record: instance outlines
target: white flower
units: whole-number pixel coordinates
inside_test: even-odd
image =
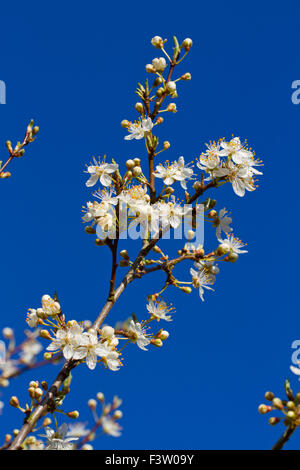
[[[73,357],[77,360],[85,359],[87,364],[88,368],[92,370],[95,369],[97,362],[97,355],[100,356],[102,351],[101,346],[103,346],[99,343],[97,334],[95,330],[90,330],[81,335],[79,340],[80,344],[76,350]]]
[[[128,130],[130,134],[124,137],[125,140],[130,140],[134,139],[139,140],[143,138],[146,132],[150,132],[152,130],[153,126],[152,120],[149,116],[147,119],[143,119],[134,123],[129,126]]]
[[[214,291],[213,290],[212,288],[208,286],[208,284],[212,284],[212,280],[209,277],[208,273],[202,267],[201,269],[196,271],[192,268],[191,267],[190,272],[192,276],[193,285],[195,288],[199,288],[199,295],[202,301],[204,301],[204,288],[210,290]]]
[[[117,205],[118,201],[118,199],[115,195],[115,191],[113,188],[109,188],[109,190],[106,189],[95,191],[94,196],[110,206],[114,206]]]
[[[59,303],[53,299],[48,295],[44,295],[41,300],[42,306],[44,313],[48,316],[56,316],[61,311],[61,307]]]
[[[131,320],[128,326],[128,331],[130,332],[132,341],[137,343],[138,347],[143,350],[147,350],[146,346],[150,344],[150,340],[145,336],[145,331],[142,327],[140,323],[136,323],[132,320]]]
[[[221,237],[221,233],[222,231],[227,234],[228,233],[232,231],[232,228],[228,225],[232,223],[232,219],[226,215],[229,212],[224,208],[219,211],[219,213],[217,217],[216,217],[214,221],[214,225],[217,225],[216,230],[217,239]]]
[[[30,308],[27,314],[27,316],[26,321],[30,328],[35,328],[38,324],[39,319],[37,315],[37,311],[36,309],[32,309]]]
[[[86,183],[87,188],[95,185],[99,179],[101,184],[106,187],[112,184],[112,175],[118,168],[118,164],[108,163],[98,161],[93,157],[94,165],[88,166],[87,171],[91,176]]]
[[[167,65],[166,61],[164,57],[159,57],[161,58],[156,58],[152,60],[152,64],[156,72],[163,72]]]
[[[233,234],[231,234],[225,239],[218,238],[218,240],[223,247],[224,244],[224,249],[226,248],[228,253],[229,252],[237,254],[247,253],[249,251],[240,249],[246,245],[243,242],[237,238],[235,238]]]
[[[159,36],[155,36],[151,39],[151,43],[155,48],[159,48],[163,47],[163,39]]]
[[[221,156],[230,156],[234,162],[234,163],[239,164],[243,164],[244,161],[253,158],[253,153],[248,150],[244,148],[240,141],[240,137],[235,137],[229,142],[221,141],[220,145],[221,145],[222,149],[219,154]]]
[[[162,319],[168,321],[172,321],[172,319],[170,315],[166,314],[175,309],[169,307],[164,301],[160,301],[154,302],[151,300],[147,305],[146,307],[148,311],[151,315],[153,317],[158,321]]]
[[[106,366],[111,370],[115,371],[119,370],[121,364],[119,358],[119,353],[113,349],[114,344],[114,340],[110,341],[112,342],[105,341],[104,343],[100,343],[97,352]]]
[[[14,373],[18,371],[18,366],[17,368],[18,362],[17,360],[6,360],[4,363],[0,362],[0,370],[2,370],[2,378],[7,378],[11,377]]]
[[[77,359],[81,359],[81,357],[78,357],[77,350],[76,348],[81,344],[83,328],[79,324],[75,324],[66,329],[58,329],[55,334],[56,338],[53,341],[47,348],[48,351],[62,350],[64,357],[68,360],[72,358]]]
[[[102,428],[105,433],[114,437],[119,437],[121,434],[121,429],[122,429],[117,422],[109,417],[105,416],[102,419]]]
[[[171,197],[172,201],[166,202],[160,202],[154,205],[158,211],[160,220],[163,228],[169,225],[174,229],[178,228],[182,221],[183,216],[185,215],[187,211],[177,203],[174,196]]]
[[[231,183],[234,191],[238,196],[242,197],[245,195],[245,191],[254,191],[255,189],[254,182],[252,176],[252,172],[249,166],[234,165],[232,161],[230,161],[225,165],[227,166],[226,171],[226,175]]]
[[[180,156],[177,163],[178,167],[177,172],[178,178],[181,184],[182,188],[186,190],[187,188],[186,184],[186,180],[188,180],[192,178],[193,174],[193,170],[190,168],[189,167],[190,164],[185,165],[185,161],[183,156]]]
[[[189,164],[185,165],[184,157],[182,156],[178,158],[178,162],[176,161],[171,164],[167,161],[164,165],[160,164],[156,166],[155,172],[153,173],[155,177],[163,179],[164,184],[168,186],[172,185],[175,181],[179,181],[183,189],[187,190],[186,181],[192,178],[193,173],[193,169],[189,168]]]
[[[43,348],[41,344],[36,339],[32,339],[25,342],[22,348],[22,351],[20,356],[23,363],[28,364],[32,363],[32,361],[39,353]]]
[[[49,427],[46,427],[45,430],[46,434],[41,436],[47,437],[47,443],[46,450],[72,450],[74,447],[74,445],[70,443],[79,439],[75,437],[66,437],[68,432],[68,427],[66,423],[63,423],[58,429],[57,433]]]
[[[90,431],[89,429],[86,429],[86,423],[80,422],[77,422],[69,424],[69,429],[66,436],[72,436],[76,438],[79,438],[87,435]]]

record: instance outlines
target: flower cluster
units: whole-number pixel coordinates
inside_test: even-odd
[[[242,144],[239,137],[234,137],[227,143],[223,138],[218,142],[208,143],[206,152],[202,153],[197,163],[197,167],[210,175],[205,180],[210,181],[219,178],[230,181],[234,191],[238,196],[243,197],[246,191],[255,191],[255,184],[254,175],[261,175],[262,173],[254,167],[262,165],[261,161],[255,158],[254,154],[251,150],[247,148],[246,144]]]

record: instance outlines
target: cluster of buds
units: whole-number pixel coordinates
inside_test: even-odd
[[[286,379],[285,386],[286,399],[281,399],[277,397],[273,393],[269,391],[265,393],[265,399],[271,404],[261,404],[258,408],[259,414],[268,414],[275,411],[278,411],[282,413],[282,417],[274,416],[269,417],[269,425],[275,425],[282,421],[284,425],[290,427],[294,428],[300,425],[300,392],[294,395],[290,387],[290,383]]]

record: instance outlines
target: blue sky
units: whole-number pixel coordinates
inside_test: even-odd
[[[82,366],[74,372],[73,391],[66,403],[70,409],[78,408],[84,421],[88,419],[87,400],[101,390],[110,399],[115,393],[123,398],[123,436],[117,439],[104,437],[96,442],[99,449],[269,449],[284,429],[280,424],[272,429],[257,411],[267,389],[282,396],[285,377],[290,377],[291,343],[300,338],[298,273],[299,257],[299,223],[297,215],[299,159],[298,141],[300,121],[300,107],[291,102],[292,82],[300,78],[299,53],[299,6],[295,1],[276,8],[273,2],[172,2],[168,7],[138,2],[53,2],[1,5],[1,77],[7,85],[7,104],[0,106],[1,124],[0,128],[1,156],[6,154],[5,141],[20,139],[31,117],[40,127],[39,137],[23,158],[12,164],[13,177],[1,183],[1,327],[14,326],[21,341],[27,307],[39,306],[41,295],[58,291],[64,310],[72,319],[95,318],[107,294],[109,252],[94,246],[93,239],[84,233],[81,218],[81,207],[89,198],[83,171],[92,156],[106,154],[117,159],[122,168],[129,157],[142,157],[143,143],[124,141],[120,121],[137,117],[134,108],[136,83],[146,78],[144,67],[156,54],[149,41],[157,34],[170,40],[175,33],[181,40],[190,36],[195,43],[181,70],[192,74],[192,81],[182,84],[177,102],[178,114],[170,115],[159,131],[160,138],[170,140],[172,146],[166,158],[175,159],[184,154],[186,161],[195,159],[204,149],[205,142],[234,134],[248,141],[265,164],[259,188],[242,199],[235,196],[229,185],[209,194],[218,199],[218,208],[225,207],[232,211],[235,234],[248,243],[249,253],[240,257],[236,265],[223,265],[213,293],[207,292],[203,304],[195,290],[189,297],[171,288],[166,298],[175,304],[177,312],[174,322],[167,326],[171,336],[163,348],[144,352],[133,346],[124,351],[124,367],[118,372],[105,371],[100,368],[93,372]],[[144,279],[131,286],[111,312],[111,322],[126,318],[133,312],[143,319],[150,280]],[[20,395],[30,379],[53,379],[59,368],[49,367],[16,379],[0,398],[5,400],[13,394]],[[6,406],[0,419],[0,435],[21,425],[22,415]],[[299,449],[300,437],[296,432],[287,448]],[[150,285],[159,287],[162,276],[154,274]],[[207,245],[213,247],[213,231],[207,231]],[[187,266],[179,267],[180,276],[189,278]],[[292,388],[297,389],[298,383],[292,376]],[[170,251],[176,252],[176,244],[170,243]]]

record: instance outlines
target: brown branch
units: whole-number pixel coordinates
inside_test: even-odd
[[[297,428],[297,426],[289,426],[280,438],[272,448],[272,450],[281,450],[283,447],[287,442],[293,433]]]

